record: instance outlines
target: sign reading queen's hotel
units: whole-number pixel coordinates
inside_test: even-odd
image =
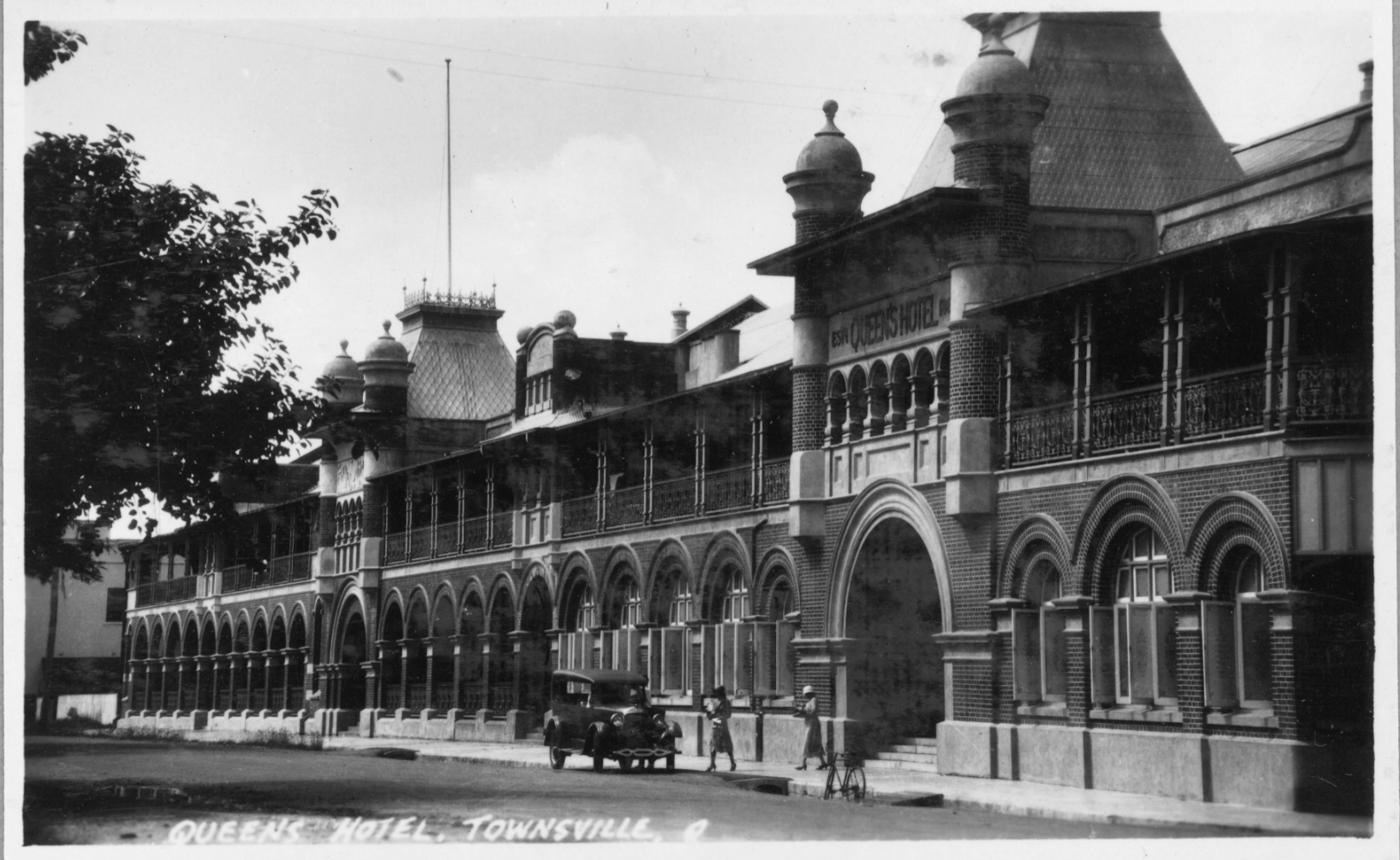
[[[948,281],[943,279],[914,291],[909,291],[882,298],[832,315],[829,323],[830,361],[835,362],[878,349],[902,345],[931,335],[946,321],[949,311]]]

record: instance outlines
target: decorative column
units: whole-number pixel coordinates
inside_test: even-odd
[[[141,710],[146,711],[151,710],[150,704],[151,694],[151,666],[154,661],[150,658],[146,658],[141,661],[143,669],[142,702],[142,706]]]
[[[221,665],[227,667],[228,659],[226,655],[216,654],[210,658],[210,709],[214,711],[227,710],[227,707],[220,708],[221,704],[228,705],[221,701],[220,690],[221,675],[228,673],[226,668],[221,672]]]
[[[409,698],[410,684],[409,664],[412,657],[412,652],[417,641],[405,638],[398,641],[400,666],[399,700],[398,707],[407,710],[410,706]]]
[[[379,703],[380,692],[379,675],[381,664],[377,661],[364,661],[359,665],[365,676],[365,708],[379,710]]]
[[[179,656],[177,660],[177,684],[175,710],[183,712],[194,708],[187,709],[186,691],[187,679],[194,674],[190,669],[195,659],[190,656]]]
[[[492,675],[491,665],[492,640],[494,635],[487,633],[482,633],[476,637],[481,646],[480,661],[481,676],[482,708],[488,710],[493,709],[495,703],[491,701],[491,689],[496,680]]]
[[[209,672],[213,658],[207,655],[200,655],[195,658],[195,685],[193,708],[195,710],[207,711],[211,709],[212,705],[209,699],[207,686],[209,677]]]
[[[452,709],[461,710],[463,706],[462,686],[464,680],[462,647],[464,642],[469,641],[470,636],[461,634],[455,634],[449,637],[452,644],[453,666],[453,684]]]
[[[1066,722],[1068,726],[1081,727],[1087,726],[1091,694],[1090,655],[1088,633],[1088,612],[1093,602],[1091,598],[1083,595],[1069,595],[1050,601],[1056,608],[1065,610],[1065,623],[1062,635],[1062,640],[1065,651],[1066,683]]]
[[[170,662],[170,658],[166,657],[159,658],[160,684],[160,702],[158,710],[165,711],[168,697],[168,681]]]
[[[295,711],[300,709],[300,702],[296,708],[291,700],[291,686],[290,682],[298,653],[298,649],[292,648],[283,648],[279,653],[281,664],[280,698],[282,705],[281,710]]]
[[[429,709],[434,709],[434,703],[433,699],[435,678],[434,667],[434,641],[430,636],[419,640],[419,643],[425,664],[424,681],[425,688],[424,693],[424,708]]]
[[[1178,709],[1182,718],[1182,729],[1187,732],[1198,733],[1203,731],[1205,720],[1205,688],[1201,620],[1201,602],[1210,598],[1209,594],[1192,591],[1170,593],[1164,597],[1165,601],[1173,610],[1175,645],[1175,659],[1173,669],[1175,674]]]
[[[523,649],[526,641],[531,635],[528,631],[520,630],[513,630],[507,634],[512,650],[512,690],[511,705],[512,709],[519,708],[524,699],[524,656]]]
[[[229,665],[228,710],[242,710],[238,706],[238,699],[236,692],[239,686],[239,671],[244,661],[244,656],[239,653],[230,653],[228,659]]]

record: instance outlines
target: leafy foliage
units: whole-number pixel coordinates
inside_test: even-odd
[[[66,545],[61,536],[72,521],[91,511],[102,524],[137,515],[143,497],[154,494],[177,518],[227,519],[234,511],[214,480],[216,471],[265,471],[290,450],[296,428],[318,408],[314,395],[300,388],[283,344],[249,313],[263,297],[291,286],[299,271],[289,258],[294,248],[316,237],[336,238],[331,212],[339,203],[326,190],[311,191],[284,225],[270,226],[253,200],[224,206],[203,187],[144,182],[131,136],[111,127],[105,139],[43,133],[25,156],[26,572],[45,580],[61,568],[87,580],[98,576],[91,545]],[[234,353],[252,356],[239,367],[230,366]]]
[[[27,21],[25,25],[24,61],[25,85],[44,76],[58,64],[68,62],[82,45],[86,44],[86,38],[81,34],[70,30],[58,31],[36,21]]]

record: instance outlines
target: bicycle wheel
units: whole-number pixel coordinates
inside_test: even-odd
[[[863,800],[866,794],[866,781],[863,767],[856,766],[847,769],[843,782],[841,792],[844,799],[859,802]]]
[[[822,799],[825,800],[832,798],[838,789],[837,768],[834,763],[828,770]]]

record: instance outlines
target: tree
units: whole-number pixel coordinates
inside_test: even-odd
[[[288,257],[294,248],[315,237],[336,238],[331,212],[339,203],[325,190],[311,191],[284,225],[270,226],[253,200],[222,206],[214,194],[200,187],[143,181],[130,135],[111,127],[105,139],[42,133],[25,155],[25,177],[26,572],[44,581],[62,569],[85,581],[100,577],[94,557],[103,544],[96,538],[67,542],[63,532],[82,515],[94,516],[101,526],[129,516],[135,526],[143,498],[154,494],[179,519],[224,519],[234,516],[233,504],[218,492],[217,471],[265,472],[288,450],[300,423],[314,413],[317,398],[299,386],[283,344],[250,313],[264,296],[290,287],[299,271]],[[238,366],[231,364],[234,352],[252,356]],[[156,523],[145,516],[147,533]]]
[[[25,26],[24,61],[25,85],[45,76],[57,64],[68,62],[82,45],[86,45],[86,38],[81,34],[70,30],[58,31],[36,21],[26,21]]]

